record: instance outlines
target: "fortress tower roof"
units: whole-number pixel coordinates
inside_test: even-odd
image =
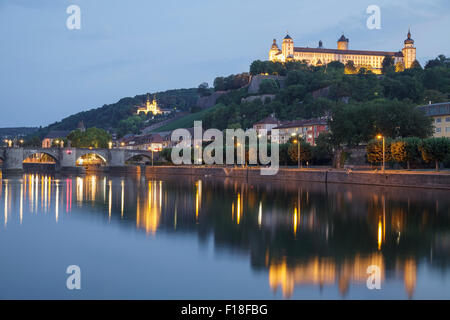
[[[406,44],[414,44],[414,40],[411,38],[411,34],[410,29],[408,30],[407,39],[403,42]]]
[[[342,36],[337,40],[340,42],[349,42],[349,39],[344,36],[344,34],[342,34]]]

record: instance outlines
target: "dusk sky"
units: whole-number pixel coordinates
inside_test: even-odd
[[[336,48],[336,42],[343,31],[350,41],[349,48],[394,51],[402,49],[409,26],[417,49],[417,56],[422,66],[429,59],[441,54],[450,55],[450,41],[448,35],[450,28],[450,2],[446,0],[426,0],[396,1],[390,0],[312,1],[290,0],[281,1],[247,0],[208,1],[204,0],[181,1],[167,0],[0,0],[0,127],[32,126],[47,125],[75,113],[115,102],[124,97],[170,89],[197,87],[202,81],[212,84],[215,77],[248,71],[250,63],[255,59],[267,60],[269,47],[275,37],[280,45],[287,29],[294,40],[294,45],[315,47],[321,39],[325,48]],[[67,17],[66,8],[73,3],[81,8],[81,30],[69,30],[66,26]],[[378,5],[381,9],[381,30],[369,30],[366,26],[367,17],[366,8],[370,5]]]

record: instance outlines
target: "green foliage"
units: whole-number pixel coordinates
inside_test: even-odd
[[[366,147],[367,157],[368,162],[373,163],[381,163],[383,160],[383,149],[382,140],[378,140],[374,139],[369,141]],[[388,138],[385,142],[385,162],[389,162],[392,158],[391,151],[391,142]]]
[[[208,83],[204,82],[198,86],[198,92],[201,97],[207,96],[211,95],[211,89],[210,91]]]
[[[387,74],[395,72],[394,59],[392,56],[388,55],[386,55],[383,60],[382,63],[382,72],[383,74]]]
[[[308,143],[301,139],[300,144],[300,161],[303,162],[311,160],[312,156],[312,146]],[[288,150],[289,156],[292,162],[298,163],[298,156],[299,158],[298,149],[298,142],[296,143],[291,143]]]
[[[253,75],[265,74],[274,75],[286,76],[289,71],[296,70],[307,69],[311,70],[315,67],[308,67],[306,63],[297,61],[290,61],[285,63],[268,61],[263,61],[257,60],[252,62],[250,66],[250,74]]]
[[[232,74],[227,77],[219,77],[215,78],[214,83],[214,90],[216,91],[220,91],[233,90],[238,89],[248,84],[250,78],[248,73],[243,73],[239,74],[235,74],[237,75]]]
[[[26,147],[41,147],[42,143],[41,139],[37,136],[31,136],[31,137],[25,140],[23,146]]]
[[[274,94],[278,92],[279,90],[278,82],[272,79],[264,79],[263,81],[262,79],[259,89],[259,93],[264,94]]]
[[[406,155],[407,168],[410,169],[410,163],[413,162],[419,161],[421,158],[421,153],[419,149],[419,144],[420,146],[421,141],[419,138],[415,137],[407,137],[409,138],[404,138],[401,140],[405,143],[405,147]]]
[[[166,148],[162,150],[160,154],[161,158],[166,160],[167,162],[171,163],[171,156],[172,148]]]
[[[436,171],[440,170],[439,169],[439,162],[443,162],[450,153],[450,139],[443,137],[438,138],[432,137],[434,138],[423,139],[419,146],[419,149],[421,152],[423,160],[427,162],[434,161],[436,166]]]
[[[356,66],[355,66],[353,61],[351,60],[349,60],[345,65],[345,73],[348,74],[356,74],[357,72]]]
[[[88,147],[97,148],[108,148],[108,144],[111,140],[111,135],[104,130],[97,128],[93,127],[88,129],[84,132],[77,130],[73,131],[69,134],[67,138],[71,143],[72,147],[85,148],[90,148]]]
[[[174,120],[167,124],[157,128],[151,132],[156,132],[169,131],[174,130],[178,128],[192,128],[194,124],[194,121],[201,120],[202,120],[207,112],[211,112],[217,108],[218,107],[214,106],[209,109],[205,109],[198,112],[192,113]]]
[[[80,112],[63,119],[39,130],[35,135],[39,136],[42,139],[50,130],[75,130],[79,122],[83,121],[86,127],[95,127],[113,131],[118,128],[121,121],[133,116],[139,106],[145,102],[146,94],[133,97],[121,98],[118,102],[87,111]],[[172,108],[176,106],[177,110],[188,111],[191,107],[196,105],[199,94],[196,87],[191,89],[184,89],[170,90],[156,93],[158,103],[161,108]]]
[[[406,142],[401,140],[396,140],[391,142],[390,147],[390,152],[392,160],[393,160],[398,163],[402,163],[406,162],[407,158]]]
[[[333,111],[332,119],[330,122],[330,129],[332,133],[332,139],[335,145],[346,145],[353,146],[370,140],[380,133],[387,137],[391,138],[416,136],[422,138],[429,137],[432,133],[432,124],[431,119],[425,116],[423,112],[411,104],[394,100],[378,99],[363,103],[351,103],[337,106]]]

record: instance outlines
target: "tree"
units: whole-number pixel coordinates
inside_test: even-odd
[[[450,139],[443,137],[438,138],[434,137],[432,138],[424,139],[419,146],[419,150],[421,151],[423,160],[427,162],[434,161],[435,165],[436,171],[439,171],[439,162],[443,161],[450,153]]]
[[[259,93],[264,94],[274,94],[278,92],[279,90],[278,82],[272,79],[265,79],[263,80],[262,80],[260,85],[259,88]]]
[[[419,138],[415,137],[407,137],[409,138],[404,138],[402,139],[405,143],[406,158],[407,166],[408,171],[410,168],[410,164],[411,162],[419,160],[421,158],[421,154],[419,148],[421,141]]]
[[[403,72],[405,69],[405,67],[403,63],[401,62],[397,62],[395,65],[395,72]]]
[[[356,74],[357,72],[357,70],[355,66],[353,61],[351,60],[349,60],[345,65],[345,74]]]
[[[396,140],[391,142],[390,147],[390,153],[392,160],[393,160],[398,163],[404,163],[407,159],[407,157],[406,142],[401,140]]]
[[[108,148],[108,145],[111,140],[111,135],[103,129],[92,127],[87,129],[87,130],[83,132],[79,130],[72,131],[67,138],[71,143],[72,147],[85,148],[90,148],[88,147],[97,148]]]
[[[417,59],[415,59],[411,65],[410,69],[411,67],[411,69],[422,70],[422,67]]]
[[[413,104],[402,102],[396,100],[380,99],[360,103],[339,104],[334,107],[332,113],[332,119],[330,122],[330,130],[332,133],[332,141],[338,145],[345,144],[351,146],[368,141],[380,133],[391,138],[416,136],[424,139],[432,134],[432,121],[419,109]]]
[[[300,140],[300,161],[302,162],[311,160],[312,156],[312,146],[308,143],[303,140]],[[292,162],[298,163],[298,147],[297,143],[299,143],[298,139],[296,143],[291,143],[289,147],[288,152],[290,158]]]
[[[198,92],[201,97],[206,96],[207,96],[211,95],[211,91],[210,91],[208,83],[204,82],[198,86]]]
[[[373,163],[381,163],[383,160],[383,151],[382,140],[374,139],[370,140],[366,147],[367,157],[368,162]],[[385,143],[385,162],[387,162],[391,160],[390,144],[390,140],[386,138]]]
[[[395,71],[394,64],[394,60],[392,56],[388,55],[386,55],[383,60],[382,63],[382,73],[385,74],[391,73]]]
[[[334,69],[343,70],[345,69],[345,65],[339,61],[333,61],[327,64],[327,66],[328,69]]]

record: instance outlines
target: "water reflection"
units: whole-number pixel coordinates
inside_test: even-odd
[[[155,237],[158,232],[170,233],[179,232],[195,234],[202,240],[213,234],[216,251],[238,252],[249,255],[252,270],[266,272],[268,286],[276,293],[279,289],[285,299],[294,296],[296,291],[308,286],[320,288],[336,287],[342,297],[347,296],[352,286],[366,287],[368,265],[380,266],[382,284],[402,284],[405,297],[412,298],[418,290],[419,269],[427,270],[431,275],[447,275],[450,268],[450,199],[447,191],[313,184],[247,182],[239,180],[184,177],[170,178],[134,176],[114,177],[93,175],[58,178],[46,175],[28,174],[19,179],[0,179],[0,199],[3,204],[4,229],[13,223],[26,224],[28,216],[53,214],[57,224],[65,217],[60,212],[60,205],[68,216],[72,213],[73,204],[76,208],[91,207],[97,209],[89,213],[102,217],[107,221],[129,228],[134,225],[136,230]],[[440,285],[449,285],[447,280]]]

